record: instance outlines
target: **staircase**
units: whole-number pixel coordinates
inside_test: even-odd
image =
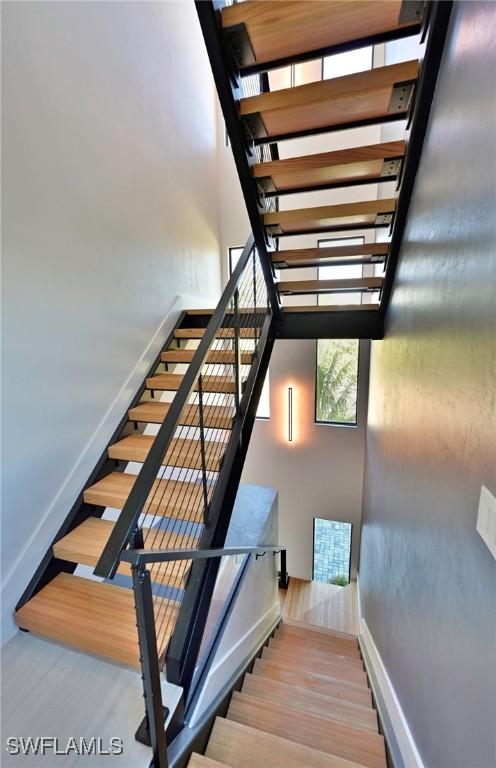
[[[450,11],[450,2],[430,3],[413,0],[351,0],[335,1],[253,0],[213,4],[199,0],[196,4],[257,247],[266,261],[282,275],[274,284],[275,304],[281,306],[278,334],[285,338],[380,338],[427,122]],[[324,58],[416,34],[428,39],[423,60],[407,60],[324,80]],[[270,91],[272,72],[288,73],[291,67],[322,60],[322,78]],[[370,233],[361,245],[290,248],[286,237],[315,238],[325,233],[349,237],[354,233]],[[395,140],[350,147],[346,134],[350,129],[393,124]],[[344,148],[316,153],[309,137],[336,133]],[[291,196],[303,193],[325,193],[333,192],[328,204],[319,204],[291,205]],[[353,278],[319,274],[320,267],[358,267]],[[349,188],[358,189],[356,201],[349,202]],[[297,145],[285,143],[299,138]],[[287,298],[302,297],[298,303]]]
[[[129,667],[140,668],[140,656],[130,564],[119,560],[115,569],[116,583],[94,577],[92,572],[111,543],[157,438],[158,429],[168,418],[197,353],[214,311],[200,309],[183,313],[124,419],[120,430],[107,447],[97,479],[89,483],[20,602],[15,614],[18,626],[48,639]],[[263,306],[257,310],[245,311],[236,327],[220,327],[214,333],[200,368],[172,430],[173,435],[159,462],[159,467],[140,511],[140,526],[135,518],[133,536],[139,533],[141,549],[196,550],[205,536],[208,508],[223,465],[246,380],[250,372],[260,360],[259,338],[267,310]],[[153,589],[159,663],[163,664],[168,643],[175,627],[191,567],[191,560],[186,559],[174,562],[154,564],[149,568]],[[245,280],[240,282],[237,302],[254,299],[253,292],[258,286],[258,298],[267,301],[254,264],[250,261]],[[228,310],[222,322],[229,326],[233,310]]]
[[[318,0],[252,0],[228,5],[198,0],[197,10],[233,152],[252,232],[215,310],[193,309],[181,315],[16,607],[15,619],[21,629],[142,672],[146,717],[139,737],[151,744],[156,768],[168,765],[159,672],[167,660],[167,679],[183,687],[187,700],[207,620],[223,548],[274,340],[278,338],[383,338],[385,317],[448,25],[451,3],[414,0]],[[385,749],[355,638],[284,623],[245,678],[241,692],[233,694],[226,718],[217,718],[204,756],[193,755],[190,766],[254,766],[385,766]],[[425,57],[271,92],[269,71],[421,32],[426,37]],[[397,140],[280,158],[280,148],[286,140],[400,121],[404,134]],[[382,190],[355,203],[335,196],[325,204],[287,207],[284,200],[297,193],[337,191],[358,185]],[[370,242],[329,247],[287,247],[285,238],[370,230]],[[359,277],[319,279],[319,267],[361,266]],[[276,554],[280,548],[238,549],[237,554]],[[359,294],[360,302],[338,303],[332,297]]]
[[[269,765],[275,768],[299,768],[306,765],[315,768],[350,768],[361,766],[372,768],[386,768],[385,739],[379,732],[377,716],[357,644],[356,638],[302,623],[295,625],[286,622],[280,625],[259,658],[255,660],[251,673],[245,675],[241,690],[233,693],[225,718],[216,718],[204,756],[193,753],[188,765],[193,768],[230,766],[234,768],[251,768],[255,765]]]

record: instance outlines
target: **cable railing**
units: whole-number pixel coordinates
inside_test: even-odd
[[[283,546],[258,546],[215,548],[200,550],[155,550],[137,549],[128,550],[122,554],[122,560],[131,565],[137,617],[138,642],[139,642],[145,705],[145,725],[143,729],[147,743],[152,747],[154,768],[167,768],[168,760],[160,675],[160,659],[157,650],[159,643],[156,627],[156,608],[154,604],[152,580],[151,574],[155,568],[183,562],[187,559],[197,563],[206,562],[210,563],[240,555],[258,558],[270,553],[274,556],[281,552],[281,575],[285,574],[286,551]]]
[[[166,418],[158,430],[95,570],[96,575],[109,578],[114,576],[128,546],[143,550],[193,550],[200,546],[206,527],[214,525],[216,511],[212,508],[226,456],[234,438],[233,425],[244,418],[246,386],[255,381],[262,348],[267,338],[271,315],[266,285],[257,251],[251,237],[247,243],[172,401]],[[163,660],[169,639],[174,628],[188,579],[191,562],[187,557],[172,561],[162,561],[152,566],[151,573],[158,657]],[[169,371],[147,380],[153,392],[170,387]]]

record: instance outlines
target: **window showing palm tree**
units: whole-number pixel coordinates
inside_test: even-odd
[[[336,340],[324,340],[317,340],[316,402],[316,421],[336,424],[357,425],[357,398],[359,341],[354,339]]]

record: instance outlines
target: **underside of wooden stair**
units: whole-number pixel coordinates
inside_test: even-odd
[[[106,452],[94,477],[84,490],[68,524],[54,541],[48,557],[50,578],[40,573],[39,582],[19,605],[14,617],[19,627],[71,647],[127,666],[138,667],[139,661],[134,600],[129,563],[121,562],[117,569],[118,584],[86,577],[84,569],[96,566],[115,528],[115,518],[125,506],[136,482],[139,470],[154,445],[157,428],[167,416],[205,330],[203,313],[186,313],[180,318]],[[211,495],[214,479],[221,469],[235,413],[233,366],[235,361],[233,328],[220,328],[217,339],[205,358],[202,386],[205,399],[200,410],[197,385],[193,389],[190,404],[184,407],[179,419],[178,436],[173,438],[162,460],[162,469],[152,487],[143,509],[146,514],[141,531],[145,548],[197,549],[204,524],[204,505]],[[182,592],[187,583],[191,560],[151,565],[150,574],[155,593],[154,600],[155,614],[162,619],[156,624],[161,661],[178,612]],[[238,352],[241,371],[248,370],[253,361],[258,328],[242,327],[243,348]],[[197,433],[201,417],[205,432],[203,451]],[[200,473],[204,468],[209,479],[206,489],[201,483]],[[172,481],[168,478],[171,471],[182,473]]]
[[[233,693],[225,719],[217,716],[204,755],[192,754],[189,763],[190,768],[214,765],[247,768],[260,765],[282,768],[309,766],[313,768],[386,768],[385,738],[379,733],[377,716],[356,639],[328,630],[321,632],[316,627],[294,626],[282,623],[249,673],[245,675],[241,690]]]
[[[308,312],[308,318],[290,317],[291,327],[302,338],[308,325],[318,330],[321,339],[324,325],[374,329],[388,304],[405,221],[397,203],[407,209],[428,113],[417,106],[420,98],[432,100],[439,62],[436,50],[429,48],[431,31],[437,25],[442,48],[450,14],[422,0],[318,0],[251,0],[215,5],[214,21],[207,15],[206,3],[196,2],[208,52],[217,45],[223,56],[209,56],[250,217],[262,219],[257,247],[266,248],[274,269],[288,270],[288,276],[275,285],[282,307],[282,323],[287,315]],[[405,60],[390,62],[373,46],[416,35],[421,61],[411,56],[414,46],[405,47]],[[356,286],[348,305],[333,297],[349,288],[332,284],[331,267],[341,267],[335,278],[377,279],[374,296],[362,298],[370,287]],[[372,128],[369,141],[353,145],[354,129]],[[283,238],[304,237],[310,242],[292,250]],[[299,285],[290,286],[294,268],[314,270],[307,276],[298,275]],[[364,239],[362,245],[341,242],[353,233]],[[335,245],[324,243],[317,236],[334,233]],[[305,294],[300,306],[286,297]],[[425,61],[434,61],[432,83]],[[365,302],[368,314],[353,317]],[[394,123],[382,139],[380,126]],[[319,192],[318,205],[306,194]],[[295,194],[299,194],[299,206],[290,204]],[[345,267],[361,267],[361,271],[344,272]],[[317,300],[321,293],[329,294],[324,303]],[[420,44],[427,39],[425,51]]]

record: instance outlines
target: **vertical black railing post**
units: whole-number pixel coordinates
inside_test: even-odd
[[[255,352],[257,348],[259,333],[257,309],[257,268],[256,260],[257,254],[256,247],[253,250],[253,303],[255,334]]]
[[[280,589],[288,589],[288,578],[286,556],[286,551],[284,548],[280,553],[280,565],[279,580],[278,585]]]
[[[233,319],[234,331],[234,369],[235,391],[235,402],[236,418],[240,418],[240,401],[241,397],[240,368],[240,328],[239,305],[239,288],[237,287],[234,293],[233,301],[234,307],[234,315]]]
[[[164,722],[164,710],[162,702],[159,662],[158,658],[152,590],[149,571],[140,566],[133,566],[132,573],[137,619],[137,624],[145,706],[145,715],[147,730],[147,735],[153,754],[153,768],[167,768],[168,764],[166,740]],[[144,736],[138,732],[137,737],[141,742]]]
[[[204,415],[203,386],[203,378],[201,373],[198,379],[198,393],[199,415],[200,443],[201,467],[204,507],[204,522],[207,523],[208,519],[208,496],[207,473],[206,459],[205,440]]]

